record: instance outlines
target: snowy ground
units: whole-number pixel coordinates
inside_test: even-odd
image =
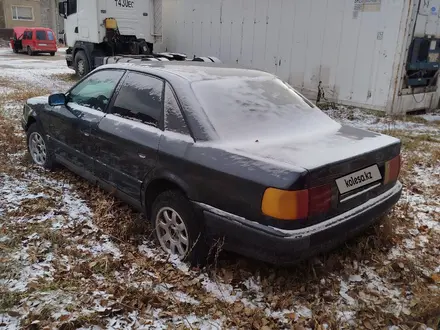
[[[390,133],[401,138],[404,144],[405,166],[403,170],[404,196],[392,214],[362,236],[328,255],[322,256],[292,268],[276,268],[229,253],[221,253],[213,265],[204,270],[192,269],[175,260],[167,260],[151,242],[148,228],[140,214],[65,170],[50,173],[31,165],[25,150],[24,137],[19,124],[23,100],[30,96],[64,90],[73,83],[72,74],[61,58],[16,56],[6,48],[0,51],[0,328],[17,329],[31,325],[35,328],[90,329],[188,329],[291,329],[382,329],[419,329],[434,328],[440,321],[440,125],[420,119],[393,120],[357,110],[332,110],[327,112],[338,120],[356,126]]]

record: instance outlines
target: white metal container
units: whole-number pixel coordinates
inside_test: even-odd
[[[437,108],[439,101],[437,86],[429,88],[404,89],[405,69],[409,46],[414,36],[430,35],[440,37],[440,0],[163,0],[163,43],[155,47],[164,50],[184,52],[190,56],[216,55],[222,62],[257,68],[277,74],[312,100],[316,99],[320,80],[327,99],[339,103],[359,107],[386,111],[390,113],[401,113],[422,109]]]

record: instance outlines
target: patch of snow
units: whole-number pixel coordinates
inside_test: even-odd
[[[429,122],[436,122],[440,121],[440,114],[427,114],[423,115],[417,116],[422,118]]]
[[[187,294],[181,291],[179,291],[171,293],[171,296],[177,299],[179,302],[186,303],[193,305],[199,305],[200,303],[199,301],[193,298]]]
[[[348,109],[344,107],[340,107],[340,109],[335,109],[325,110],[325,113],[329,115],[329,116],[342,124],[352,126],[363,129],[380,131],[395,130],[405,130],[412,134],[419,134],[434,133],[438,134],[438,128],[421,123],[416,123],[408,121],[397,120],[387,117],[379,117],[369,112],[357,108],[353,109]]]
[[[107,237],[102,237],[107,240],[104,243],[100,244],[96,244],[96,243],[91,246],[85,246],[81,244],[80,244],[75,247],[84,252],[89,252],[94,256],[109,254],[113,256],[115,259],[119,259],[123,256],[119,249],[113,242],[109,241]]]
[[[351,325],[355,325],[355,320],[356,312],[354,311],[338,311],[337,314],[337,320],[345,322]]]
[[[12,317],[6,314],[1,314],[0,312],[0,327],[1,329],[12,330],[21,329],[20,322],[20,320],[14,317]]]
[[[232,285],[220,282],[216,282],[211,280],[207,277],[203,275],[203,279],[201,283],[206,291],[221,300],[230,303],[234,303],[242,297],[242,293],[241,290],[236,293]]]
[[[410,239],[404,239],[403,243],[404,243],[405,248],[410,249],[410,250],[415,249],[416,245],[414,240]]]
[[[348,305],[355,306],[356,304],[356,300],[350,296],[347,293],[350,288],[349,287],[345,281],[341,280],[340,283],[340,288],[339,295],[345,300]]]
[[[11,255],[11,259],[22,266],[17,270],[11,269],[10,277],[0,279],[0,285],[7,287],[9,291],[23,292],[27,290],[28,284],[35,280],[44,279],[48,281],[53,280],[52,276],[55,270],[52,265],[53,256],[51,252],[44,255],[45,258],[40,257],[40,260],[33,262],[28,252],[31,246],[26,246]],[[50,246],[50,242],[46,242],[46,248]]]
[[[311,319],[313,315],[312,311],[308,308],[304,306],[300,306],[297,310],[296,308],[296,313],[301,316],[305,318]]]
[[[350,275],[349,280],[351,282],[361,282],[363,281],[362,276],[358,275]]]

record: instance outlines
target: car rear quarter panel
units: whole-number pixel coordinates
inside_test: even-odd
[[[264,221],[264,217],[261,211],[261,202],[265,189],[269,187],[275,187],[283,189],[290,189],[304,185],[306,172],[302,169],[283,168],[277,165],[233,154],[219,148],[202,146],[198,143],[194,143],[189,136],[184,141],[168,137],[164,135],[160,142],[158,169],[157,174],[172,176],[178,180],[177,184],[185,191],[191,200],[203,203],[240,216],[257,221]]]

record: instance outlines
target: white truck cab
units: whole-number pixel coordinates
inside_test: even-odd
[[[79,76],[83,76],[96,66],[95,61],[96,57],[120,55],[150,55],[153,49],[152,20],[151,0],[68,0],[59,3],[59,14],[65,18],[65,42],[69,48],[68,53],[71,62],[69,66],[73,67]]]
[[[108,63],[138,61],[153,61],[186,60],[186,55],[175,53],[169,53],[153,54],[154,32],[154,15],[150,14],[154,12],[154,5],[152,0],[67,0],[59,3],[59,14],[65,18],[65,31],[64,40],[68,48],[66,55],[66,61],[68,66],[76,71],[77,75],[82,77],[98,66]],[[195,57],[193,61],[219,62],[218,58],[210,57]]]

